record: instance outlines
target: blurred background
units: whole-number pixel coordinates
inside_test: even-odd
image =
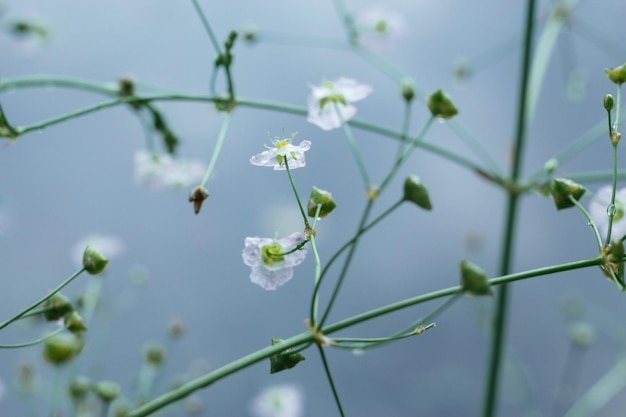
[[[90,325],[86,345],[77,362],[60,374],[41,359],[41,346],[0,352],[0,415],[47,416],[53,390],[74,372],[121,383],[124,394],[132,399],[146,343],[163,343],[169,350],[152,396],[167,391],[175,382],[213,369],[270,344],[271,337],[286,338],[306,330],[314,263],[310,256],[285,286],[271,293],[251,283],[240,253],[246,236],[283,236],[302,229],[298,211],[285,173],[252,166],[247,160],[284,129],[312,142],[305,168],[292,172],[303,197],[314,185],[332,192],[339,207],[319,224],[317,234],[323,263],[352,236],[366,201],[358,171],[341,130],[323,131],[299,116],[246,108],[236,108],[220,160],[207,186],[211,195],[197,217],[187,199],[191,187],[151,190],[134,181],[134,154],[147,148],[146,131],[131,108],[118,106],[1,143],[0,157],[0,318],[10,317],[76,271],[75,247],[94,235],[114,237],[118,248],[102,278],[102,300]],[[122,76],[169,90],[207,96],[215,53],[191,2],[66,1],[2,1],[4,32],[0,34],[0,80],[36,75],[64,76],[115,84]],[[498,271],[505,193],[472,172],[434,154],[418,148],[374,208],[374,216],[399,199],[406,176],[417,173],[428,187],[434,208],[429,213],[407,203],[363,238],[329,323],[408,297],[458,284],[460,259],[467,258],[494,276]],[[385,2],[386,9],[398,12],[405,25],[399,36],[371,46],[428,94],[442,87],[460,110],[456,121],[481,142],[489,154],[508,172],[515,123],[524,1],[397,0]],[[501,390],[500,415],[557,416],[615,366],[626,347],[624,296],[595,268],[520,281],[512,289],[505,373]],[[347,416],[479,416],[489,342],[487,330],[494,299],[465,297],[436,319],[437,329],[360,355],[330,348],[326,351]],[[344,75],[373,86],[374,93],[357,104],[357,118],[400,131],[404,104],[397,83],[348,49],[297,44],[297,35],[345,42],[345,31],[331,1],[200,1],[220,43],[232,29],[256,29],[259,41],[249,45],[240,38],[234,48],[236,93],[241,97],[277,101],[305,107],[309,86]],[[602,70],[626,62],[625,3],[618,0],[578,1],[556,43],[528,136],[523,175],[530,175],[567,145],[606,118],[602,97],[616,91]],[[575,210],[556,211],[550,198],[532,195],[522,199],[512,268],[518,271],[594,257],[598,249],[585,219]],[[270,376],[268,362],[260,363],[196,393],[204,416],[249,416],[251,400],[262,388],[291,383],[304,393],[304,416],[338,415],[316,350],[309,350],[306,361],[291,370]],[[49,86],[0,92],[0,102],[12,125],[24,126],[106,100],[98,94]],[[182,142],[177,156],[208,163],[223,119],[211,104],[198,102],[157,102],[157,106]],[[357,129],[353,130],[374,183],[383,179],[396,152],[396,141]],[[440,299],[344,331],[343,336],[382,336],[393,333],[438,307]],[[595,142],[555,171],[557,176],[611,168],[611,148],[604,131]],[[435,124],[424,139],[477,161],[463,141],[445,124]],[[30,321],[3,330],[0,344],[34,339],[53,327]],[[34,21],[47,28],[48,37],[18,36],[7,28],[16,19]],[[617,393],[596,416],[613,416],[625,409],[626,395],[617,384]],[[414,135],[430,116],[424,105],[414,103],[411,131]],[[537,18],[537,40],[556,1],[541,1]],[[589,324],[581,329],[589,345],[571,342],[571,324]],[[63,291],[73,298],[85,290],[87,277],[81,277]],[[185,331],[176,341],[167,331],[173,319],[183,321]],[[347,0],[347,9],[356,13],[377,4]],[[159,415],[180,415],[187,411],[179,405],[166,408]],[[24,367],[31,373],[32,390],[24,387]],[[329,296],[331,284],[322,289],[322,306]],[[607,183],[587,184],[592,192]]]

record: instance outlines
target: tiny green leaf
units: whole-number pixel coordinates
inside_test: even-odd
[[[298,352],[294,352],[294,348],[289,348],[270,357],[270,372],[271,374],[295,367],[301,361],[305,360],[304,356]],[[284,341],[279,338],[272,338],[272,345],[280,344]]]

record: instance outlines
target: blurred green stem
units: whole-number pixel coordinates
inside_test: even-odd
[[[524,28],[524,38],[521,74],[519,85],[519,95],[518,110],[513,159],[510,178],[513,183],[517,182],[520,175],[522,158],[524,150],[527,122],[530,118],[528,113],[532,113],[535,107],[534,98],[530,89],[531,54],[534,29],[535,0],[528,0]],[[505,341],[505,331],[508,309],[508,285],[502,285],[497,294],[492,337],[489,358],[489,362],[483,406],[483,417],[493,417],[496,413],[498,390],[500,383],[500,373]],[[499,270],[501,275],[509,273],[512,260],[519,195],[515,192],[509,191],[508,196],[500,266]],[[540,85],[541,81],[537,79],[532,80],[534,86]]]

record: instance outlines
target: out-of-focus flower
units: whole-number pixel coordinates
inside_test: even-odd
[[[288,384],[285,384],[268,387],[261,391],[252,401],[250,405],[250,414],[254,417],[300,417],[303,415],[304,403],[304,395],[298,387]]]
[[[124,249],[123,241],[117,237],[97,234],[93,234],[79,241],[72,249],[72,259],[76,265],[82,265],[85,247],[90,246],[104,255],[107,259],[111,259],[117,257],[123,253]]]
[[[305,156],[305,152],[310,149],[311,142],[306,140],[303,141],[297,146],[291,144],[291,139],[287,138],[276,138],[267,150],[253,156],[249,160],[252,165],[272,167],[276,170],[286,170],[286,160],[290,170],[306,166]]]
[[[308,98],[308,114],[307,121],[316,125],[324,130],[331,130],[340,127],[342,123],[354,117],[358,110],[351,103],[361,100],[368,96],[374,90],[368,85],[362,84],[353,79],[342,77],[334,81],[328,81],[319,86],[311,86],[311,92]]]
[[[200,182],[204,175],[206,170],[206,166],[203,162],[196,160],[178,158],[174,158],[167,154],[154,154],[144,150],[136,152],[134,159],[134,163],[135,169],[134,176],[136,184],[147,187],[153,190],[157,190],[164,187],[187,187],[193,184]]]
[[[608,232],[608,224],[609,220],[608,213],[608,207],[610,203],[612,191],[612,186],[604,186],[598,190],[595,197],[591,202],[589,206],[589,212],[594,222],[600,231],[601,237],[605,237]],[[612,240],[620,238],[626,234],[626,187],[616,191],[615,202],[615,213],[613,219],[612,230],[611,234]]]
[[[245,238],[245,245],[242,255],[244,264],[251,267],[250,280],[254,283],[267,290],[275,290],[290,280],[293,275],[293,268],[304,261],[306,254],[306,248],[302,248],[291,253],[285,254],[296,247],[300,243],[305,239],[302,233],[297,232],[278,240],[269,238],[249,237]]]
[[[406,21],[401,13],[388,9],[382,6],[372,6],[357,13],[356,18],[356,24],[359,31],[361,42],[365,45],[375,48],[379,48],[385,44],[399,40],[406,34]]]

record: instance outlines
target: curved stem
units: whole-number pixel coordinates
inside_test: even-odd
[[[214,169],[220,154],[228,130],[231,117],[231,113],[227,112],[224,117],[220,130],[217,141],[210,160],[207,170],[202,181],[201,186],[204,187],[208,181],[213,170]]]
[[[316,336],[309,331],[306,331],[283,341],[279,344],[268,346],[199,377],[180,386],[148,402],[128,413],[126,417],[145,417],[164,407],[185,397],[197,390],[208,386],[217,381],[285,350],[291,348],[314,342]],[[331,334],[338,331],[381,316],[432,300],[457,294],[463,291],[462,286],[458,285],[410,298],[359,314],[327,326],[319,330],[323,334]],[[545,267],[499,277],[489,280],[490,286],[496,286],[515,281],[547,275],[553,276],[557,273],[571,270],[600,265],[604,260],[600,257]]]

